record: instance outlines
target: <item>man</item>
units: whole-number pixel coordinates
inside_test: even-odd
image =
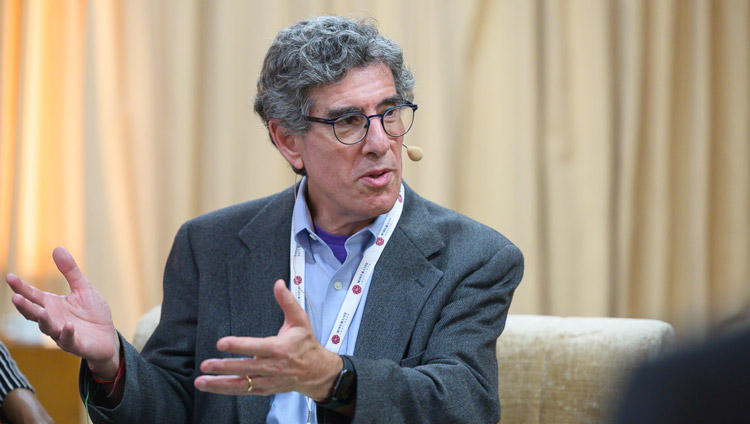
[[[4,419],[11,423],[53,423],[52,419],[36,397],[32,387],[18,368],[4,344],[0,341],[0,418]]]
[[[59,247],[52,256],[73,290],[65,300],[37,291],[12,275],[8,276],[16,307],[66,350],[82,357],[81,390],[94,422],[238,422],[249,423],[330,422],[496,422],[499,418],[495,341],[503,329],[511,297],[523,274],[521,252],[499,233],[427,201],[401,183],[401,149],[404,135],[411,127],[417,106],[412,103],[414,82],[397,45],[379,34],[373,23],[332,17],[305,20],[281,31],[268,50],[259,80],[255,109],[267,126],[271,140],[297,173],[305,176],[298,185],[272,196],[220,210],[187,222],[178,232],[166,266],[161,321],[140,356],[115,330],[106,304],[86,280],[67,251]]]

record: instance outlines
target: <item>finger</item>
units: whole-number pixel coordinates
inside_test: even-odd
[[[27,284],[17,276],[13,274],[6,274],[6,281],[11,289],[16,293],[22,296],[37,305],[44,306],[44,298],[46,293],[34,287]]]
[[[205,373],[227,375],[234,375],[249,374],[249,369],[253,366],[250,364],[251,358],[229,358],[227,359],[209,359],[202,362],[200,367],[201,371]]]
[[[63,350],[70,351],[74,346],[74,341],[75,331],[74,324],[70,322],[64,323],[64,325],[60,333],[58,344]]]
[[[306,313],[300,306],[292,293],[287,289],[283,280],[280,279],[276,281],[274,288],[274,296],[277,302],[280,306],[285,316],[285,325],[311,327]]]
[[[277,378],[273,377],[266,377],[249,374],[253,384],[252,392],[247,392],[248,383],[247,382],[247,377],[243,376],[245,383],[242,394],[263,395],[269,395],[277,393],[293,391],[287,386],[281,386]]]
[[[263,338],[245,337],[228,336],[222,338],[217,341],[217,349],[223,352],[227,352],[231,353],[240,354],[251,357],[256,356],[273,356],[277,350],[278,340],[278,336],[272,336]]]
[[[60,339],[60,335],[62,328],[60,325],[55,323],[50,317],[48,312],[44,308],[40,308],[40,309],[37,313],[37,320],[40,330],[51,338],[57,343]]]
[[[37,322],[37,315],[41,307],[31,302],[23,296],[19,294],[14,294],[11,299],[13,304],[20,313],[28,320],[32,321]]]
[[[249,386],[248,379],[244,376],[225,376],[200,376],[195,379],[194,386],[198,389],[202,391],[220,394],[234,395],[241,394],[246,394]],[[253,391],[255,391],[256,387],[255,381],[253,381]]]
[[[202,372],[211,374],[226,375],[246,375],[261,376],[277,374],[283,372],[283,367],[276,361],[268,361],[261,357],[254,358],[237,358],[215,359],[209,359],[202,362],[200,368]],[[276,364],[276,366],[269,367],[269,364]]]
[[[56,247],[53,252],[53,259],[58,269],[63,275],[68,282],[71,289],[73,291],[81,290],[89,287],[88,281],[77,265],[73,257],[67,249],[63,247]]]

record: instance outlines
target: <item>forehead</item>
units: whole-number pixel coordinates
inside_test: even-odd
[[[363,67],[350,68],[342,80],[333,84],[314,88],[311,92],[312,107],[311,112],[312,114],[349,108],[364,111],[376,108],[385,100],[396,96],[395,85],[391,71],[385,64],[379,62]]]

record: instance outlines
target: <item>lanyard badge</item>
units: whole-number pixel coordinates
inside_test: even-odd
[[[388,213],[384,223],[372,245],[367,248],[350,284],[344,301],[340,309],[334,325],[324,348],[338,354],[341,344],[349,329],[353,317],[358,307],[365,289],[369,283],[376,264],[394,230],[403,210],[404,194],[404,188],[402,183],[398,198],[393,207]],[[301,308],[307,311],[305,299],[305,250],[295,241],[294,223],[292,223],[290,250],[290,273],[292,280],[290,286],[291,291]]]

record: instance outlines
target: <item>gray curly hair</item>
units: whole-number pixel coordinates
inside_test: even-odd
[[[380,62],[389,67],[393,75],[396,91],[405,101],[413,101],[414,77],[404,63],[402,50],[396,43],[380,34],[373,19],[354,20],[333,16],[322,16],[299,22],[280,31],[266,54],[257,86],[254,108],[267,127],[270,120],[278,119],[287,130],[300,134],[306,132],[308,125],[306,118],[312,105],[310,93],[313,88],[332,84],[342,80],[349,69]]]

